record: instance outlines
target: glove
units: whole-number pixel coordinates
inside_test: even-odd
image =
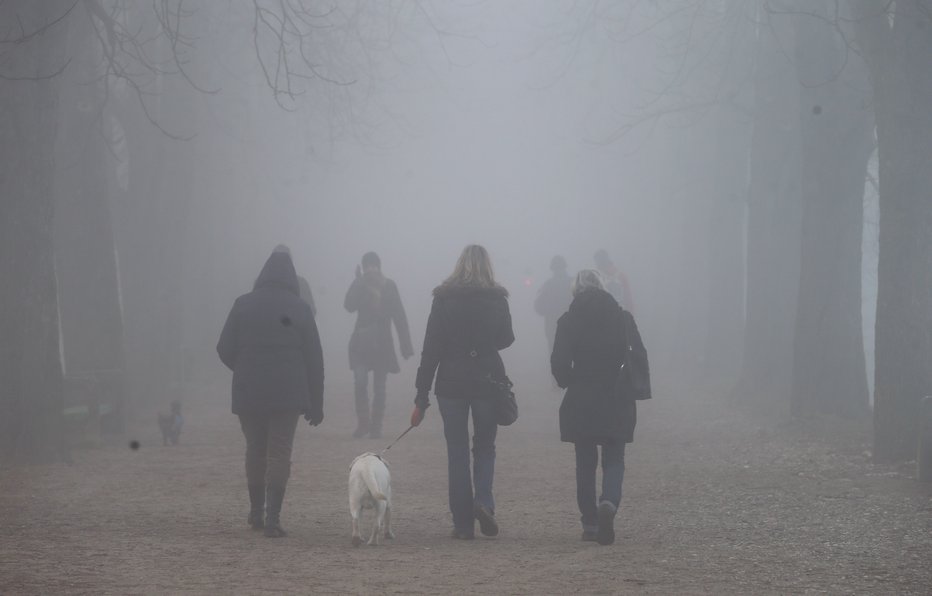
[[[305,412],[304,415],[305,420],[308,421],[310,426],[317,426],[323,421],[324,417],[322,412],[317,412],[313,413],[309,412]]]
[[[420,408],[419,406],[415,406],[414,410],[413,410],[411,415],[410,422],[411,426],[418,426],[422,421],[424,417],[425,410]]]

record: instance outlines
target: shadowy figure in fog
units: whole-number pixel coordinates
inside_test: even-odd
[[[633,296],[630,284],[626,275],[613,263],[606,250],[600,248],[594,255],[594,259],[596,267],[602,277],[605,290],[609,292],[623,308],[633,313],[635,309]]]
[[[299,275],[297,276],[299,292],[299,297],[307,303],[310,307],[313,315],[316,317],[316,307],[310,285],[308,281],[305,277]],[[284,252],[291,255],[290,248],[286,245],[280,244],[274,248],[274,252]]]
[[[395,282],[382,275],[380,257],[374,252],[369,252],[362,256],[361,267],[356,268],[356,276],[345,297],[344,306],[349,313],[358,313],[355,326],[349,342],[349,365],[354,374],[355,406],[357,418],[357,427],[353,434],[356,439],[368,434],[372,438],[380,438],[386,402],[387,374],[400,372],[391,327],[393,322],[398,335],[402,357],[407,360],[414,354],[405,311]],[[373,381],[373,392],[371,413],[368,392],[368,378],[371,370]]]
[[[544,318],[545,332],[548,344],[548,355],[552,352],[558,318],[567,310],[572,299],[571,289],[572,279],[567,272],[567,264],[563,256],[557,255],[551,259],[550,268],[552,275],[541,287],[535,300],[534,307],[536,312]]]
[[[170,405],[170,414],[158,414],[158,423],[163,439],[163,446],[172,445],[177,445],[179,441],[181,432],[183,425],[183,418],[181,412],[181,404],[179,400],[173,400]]]
[[[483,246],[471,245],[464,249],[451,276],[433,291],[434,296],[427,324],[420,365],[417,373],[415,407],[411,417],[412,426],[419,425],[429,404],[428,396],[436,374],[435,392],[442,417],[448,456],[449,505],[454,521],[453,539],[474,539],[474,526],[477,519],[484,535],[492,536],[498,533],[492,489],[495,460],[495,440],[497,432],[489,375],[500,378],[506,374],[499,351],[513,344],[514,337],[506,290],[495,282],[489,255]],[[473,420],[472,475],[470,469],[469,422],[470,412]]]
[[[291,466],[292,445],[298,419],[301,414],[314,427],[323,421],[323,359],[318,330],[309,305],[299,297],[298,281],[290,254],[284,250],[276,250],[267,260],[251,292],[237,298],[226,320],[217,348],[221,361],[233,371],[232,390],[232,410],[239,418],[246,441],[246,472],[250,503],[248,522],[253,529],[264,529],[266,537],[278,537],[286,535],[280,524],[280,513]]]
[[[636,353],[646,375],[646,352],[632,316],[605,290],[599,273],[593,270],[579,271],[574,283],[572,303],[567,313],[560,317],[551,362],[552,373],[560,387],[567,389],[559,411],[561,441],[575,443],[577,496],[583,530],[582,539],[608,545],[614,541],[614,518],[621,499],[626,443],[632,442],[636,419],[636,399],[649,398],[649,384],[646,395],[635,395],[629,389],[622,367],[629,366],[629,352]],[[601,445],[602,479],[602,494],[596,500],[596,471],[599,455]]]

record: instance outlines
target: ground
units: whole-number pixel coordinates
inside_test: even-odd
[[[447,507],[445,451],[437,408],[388,453],[393,482],[396,539],[377,547],[351,547],[346,485],[349,463],[359,452],[383,448],[387,440],[353,440],[351,404],[346,391],[328,397],[327,418],[319,428],[299,427],[282,521],[289,537],[270,540],[248,529],[242,434],[222,395],[189,400],[180,446],[162,447],[154,417],[118,443],[74,450],[74,463],[0,469],[0,594],[316,593],[741,594],[929,594],[932,590],[932,485],[917,483],[911,465],[883,466],[871,464],[869,436],[858,424],[764,425],[715,397],[699,402],[695,396],[660,386],[653,401],[641,404],[635,444],[629,446],[618,539],[612,547],[581,542],[575,500],[572,446],[558,442],[555,415],[559,397],[548,387],[519,392],[523,416],[514,426],[500,429],[495,489],[501,535],[468,542],[451,540]],[[406,428],[410,397],[393,397],[385,434],[396,435]],[[137,451],[127,447],[133,437],[142,444]]]

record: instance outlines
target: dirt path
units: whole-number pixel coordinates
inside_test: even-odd
[[[618,541],[611,548],[580,542],[575,500],[572,446],[559,443],[555,426],[556,396],[544,388],[537,404],[524,394],[522,420],[499,433],[496,494],[502,533],[498,538],[461,542],[448,539],[445,452],[437,409],[391,452],[397,540],[378,548],[351,548],[345,479],[351,459],[360,452],[384,446],[385,441],[354,441],[348,437],[352,424],[349,400],[328,403],[328,418],[319,430],[300,426],[282,522],[291,535],[274,541],[247,530],[241,433],[224,400],[189,412],[180,447],[161,448],[154,423],[136,431],[143,448],[133,452],[123,445],[75,451],[75,464],[0,470],[0,594],[63,593],[126,594],[147,593],[525,593],[782,594],[829,593],[932,593],[932,487],[914,482],[912,469],[873,466],[865,454],[865,437],[856,433],[834,441],[816,440],[818,434],[755,427],[738,415],[668,396],[640,408],[637,441],[629,450]],[[398,398],[386,428],[394,434],[406,427],[407,399]]]

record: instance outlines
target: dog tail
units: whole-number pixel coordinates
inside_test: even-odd
[[[364,480],[369,491],[373,499],[377,500],[386,501],[387,497],[380,491],[378,484],[373,473],[370,469],[364,476]]]

